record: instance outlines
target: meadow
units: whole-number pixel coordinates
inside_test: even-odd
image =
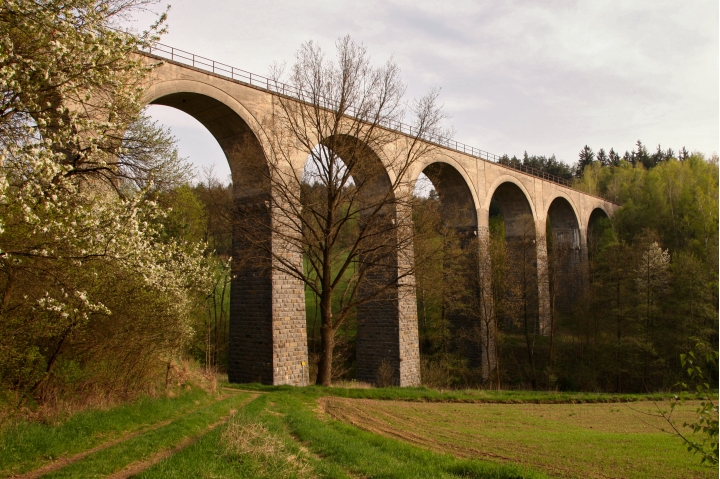
[[[189,387],[171,398],[147,398],[115,408],[87,411],[51,423],[21,422],[5,426],[0,435],[0,477],[147,477],[222,477],[435,478],[659,477],[704,478],[717,476],[717,467],[700,465],[697,457],[687,453],[677,439],[664,432],[656,410],[667,406],[667,397],[654,396],[510,391],[440,391],[424,388],[296,388],[253,385],[226,385],[213,394]],[[690,418],[694,405],[688,402],[675,412],[678,423]]]

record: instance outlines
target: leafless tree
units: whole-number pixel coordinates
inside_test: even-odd
[[[274,67],[272,77],[292,89],[293,96],[274,96],[274,117],[263,129],[268,133],[266,153],[268,167],[260,172],[268,192],[272,219],[253,222],[249,216],[240,227],[244,242],[263,249],[272,259],[272,268],[300,281],[319,298],[321,341],[317,384],[329,385],[332,378],[332,362],[336,331],[347,319],[363,308],[370,315],[392,303],[397,305],[405,291],[412,291],[414,270],[411,213],[412,186],[407,177],[414,165],[436,147],[422,139],[448,135],[441,129],[442,113],[436,105],[437,91],[407,105],[403,98],[405,89],[397,66],[392,59],[379,68],[372,67],[366,48],[345,37],[336,42],[337,58],[329,60],[316,43],[308,42],[301,46],[286,76],[282,67]],[[412,115],[410,134],[398,133],[397,128],[408,112]],[[270,229],[275,247],[266,240]]]
[[[526,343],[532,387],[537,389],[537,379],[535,359],[535,342],[539,333],[538,314],[538,309],[536,235],[534,219],[529,215],[524,215],[516,219],[519,225],[517,236],[507,239],[508,254],[507,258],[505,312],[507,318],[522,328]]]

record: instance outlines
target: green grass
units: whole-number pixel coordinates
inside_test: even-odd
[[[224,387],[266,392],[280,392],[301,391],[298,393],[313,396],[321,395],[362,399],[396,400],[426,402],[502,403],[513,404],[529,403],[544,404],[564,404],[635,402],[653,400],[660,401],[669,399],[673,396],[668,393],[640,394],[620,394],[573,392],[506,390],[497,391],[485,390],[455,390],[443,391],[422,387],[359,388],[349,388],[314,386],[310,386],[300,389],[289,386],[268,386],[257,383],[238,385],[227,383]]]
[[[139,473],[139,477],[154,478],[196,477],[205,478],[309,478],[541,478],[558,475],[570,477],[709,477],[718,470],[698,465],[698,459],[688,454],[677,440],[645,424],[648,395],[621,395],[518,391],[439,391],[423,388],[354,389],[314,387],[299,388],[253,384],[234,387],[266,393],[247,403],[249,394],[240,393],[220,400],[193,389],[174,399],[147,399],[114,409],[81,413],[58,425],[22,424],[2,432],[0,456],[4,475],[22,473],[38,467],[50,459],[73,454],[164,420],[170,422],[98,451],[42,477],[102,477],[196,440],[167,458]],[[232,419],[209,432],[209,426],[228,416],[233,409],[239,411]]]
[[[120,470],[134,462],[150,459],[158,452],[171,449],[186,438],[198,437],[206,433],[209,426],[230,413],[231,409],[238,409],[247,399],[247,394],[237,394],[229,397],[181,417],[169,424],[144,433],[130,439],[89,455],[81,460],[52,473],[42,476],[48,478],[75,478],[104,477]]]
[[[286,477],[290,478],[307,476],[312,477],[347,479],[351,477],[339,466],[329,461],[323,460],[301,447],[289,431],[286,422],[286,417],[278,416],[268,412],[276,399],[275,395],[261,396],[247,405],[242,412],[248,420],[261,424],[285,447],[282,451],[273,451],[276,460],[280,454],[298,456],[309,471],[305,474],[290,470],[286,470],[281,474],[269,467],[273,458],[265,457],[259,458],[249,454],[226,454],[223,436],[227,429],[227,425],[218,428],[187,448],[143,472],[138,477],[146,479],[186,477],[211,478],[267,478]]]
[[[543,470],[549,474],[567,477],[628,477],[645,479],[664,478],[704,478],[717,477],[717,467],[699,464],[699,458],[687,453],[678,438],[664,432],[660,428],[670,429],[668,424],[658,416],[656,404],[647,401],[630,404],[501,404],[425,403],[327,398],[324,406],[330,415],[394,437],[400,437],[435,451],[448,452],[461,457],[488,457],[501,463],[516,462]],[[685,404],[675,409],[676,422],[681,424],[692,417],[696,404]]]
[[[278,410],[286,414],[286,422],[291,433],[326,461],[339,465],[356,476],[406,478],[445,478],[464,477],[487,478],[540,478],[544,475],[517,466],[495,464],[483,461],[458,459],[450,455],[432,452],[401,441],[380,436],[334,420],[320,421],[311,409],[316,403],[308,398],[303,398],[288,394],[274,398]]]
[[[499,479],[522,478],[542,478],[546,476],[524,468],[468,459],[459,459],[450,455],[437,453],[396,440],[383,437],[337,421],[318,418],[315,409],[318,396],[296,389],[288,392],[278,392],[260,397],[247,406],[244,412],[253,420],[261,423],[285,445],[284,454],[299,455],[309,470],[306,474],[284,474],[283,477],[320,477],[333,478],[358,477],[389,478],[495,478]],[[140,477],[147,478],[192,477],[279,477],[263,470],[261,464],[249,454],[230,455],[217,453],[222,449],[222,430],[206,436],[194,445],[145,471]]]
[[[138,430],[176,417],[210,402],[213,398],[201,389],[193,389],[173,398],[143,398],[125,405],[105,410],[91,410],[76,414],[58,424],[44,424],[24,421],[7,427],[0,431],[0,475],[4,476],[26,472],[60,457],[72,455]]]

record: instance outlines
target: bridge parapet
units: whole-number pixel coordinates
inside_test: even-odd
[[[160,43],[153,43],[140,53],[173,62],[220,76],[256,88],[272,93],[291,97],[301,101],[306,101],[313,96],[291,85],[220,62]],[[432,144],[477,158],[483,161],[489,162],[561,185],[572,188],[572,183],[566,179],[528,166],[503,162],[503,157],[470,145],[448,138],[435,136],[431,137],[422,136],[423,140]],[[417,130],[411,125],[400,122],[387,122],[381,126],[412,137],[417,136]],[[336,110],[336,105],[330,100],[324,100],[321,106],[330,110]]]

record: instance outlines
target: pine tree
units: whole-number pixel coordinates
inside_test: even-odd
[[[586,144],[579,154],[579,160],[577,164],[576,171],[576,177],[582,177],[583,171],[585,167],[592,164],[595,160],[595,155],[592,149]]]

